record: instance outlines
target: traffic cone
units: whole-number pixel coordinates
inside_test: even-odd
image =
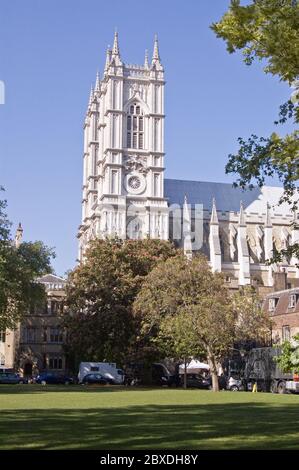
[[[257,391],[257,385],[255,382],[252,389],[253,394],[254,393],[258,392]]]

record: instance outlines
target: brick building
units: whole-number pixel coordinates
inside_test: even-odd
[[[277,280],[276,286],[276,290],[270,294],[267,295],[265,300],[264,307],[269,314],[273,322],[272,331],[272,339],[273,343],[279,343],[291,339],[294,335],[299,333],[299,286],[297,287],[289,283],[285,273],[281,273]]]

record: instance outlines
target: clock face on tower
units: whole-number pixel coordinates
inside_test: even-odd
[[[140,178],[138,176],[134,175],[135,176],[130,176],[128,180],[128,185],[131,189],[136,190],[138,190],[140,188],[141,184]]]
[[[142,174],[137,172],[134,172],[127,175],[126,174],[125,183],[125,188],[128,193],[133,194],[140,194],[145,191],[146,185],[146,180],[145,178]]]

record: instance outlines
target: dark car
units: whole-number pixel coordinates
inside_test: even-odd
[[[98,373],[93,373],[85,375],[82,381],[82,385],[93,384],[98,384],[103,385],[114,384],[114,381],[111,379],[107,378],[102,375]]]
[[[44,385],[49,384],[62,384],[66,385],[73,384],[74,382],[73,378],[70,377],[62,374],[59,374],[48,372],[44,373],[42,373],[37,376],[35,380],[35,383]]]
[[[0,384],[22,384],[27,383],[27,380],[19,375],[19,374],[12,372],[7,372],[3,373],[4,372],[0,373]]]
[[[187,388],[211,389],[211,382],[209,378],[206,378],[198,374],[188,374],[187,377]],[[180,375],[182,376],[180,378],[181,382],[182,387],[184,383],[184,375]]]
[[[152,384],[155,385],[172,387],[170,386],[175,385],[175,375],[170,373],[167,367],[162,363],[153,363],[152,366]]]

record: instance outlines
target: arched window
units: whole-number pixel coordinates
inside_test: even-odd
[[[136,102],[130,106],[127,115],[127,148],[142,149],[144,148],[144,120],[143,113],[140,106]]]

